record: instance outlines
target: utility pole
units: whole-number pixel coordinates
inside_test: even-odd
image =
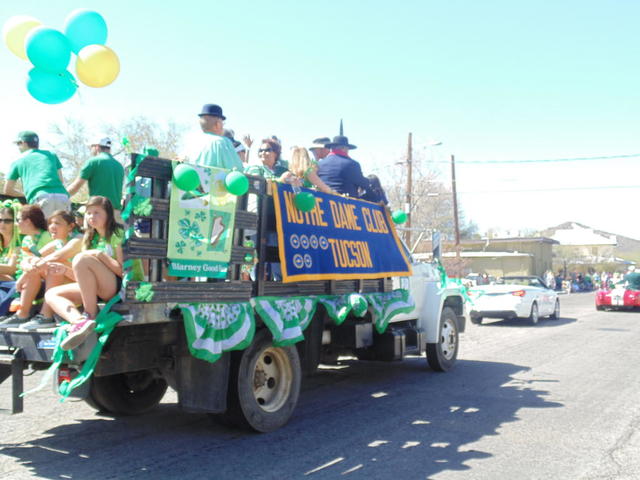
[[[411,249],[411,219],[412,207],[411,209],[412,201],[412,133],[409,131],[408,138],[407,163],[407,181],[406,190],[405,209],[407,214],[406,229],[406,244],[409,249]]]
[[[457,270],[459,270],[460,254],[460,242],[459,219],[458,215],[457,194],[456,182],[455,165],[455,159],[454,155],[451,155],[451,169],[452,185],[453,207],[454,220],[455,240]],[[461,271],[457,273],[460,275]]]

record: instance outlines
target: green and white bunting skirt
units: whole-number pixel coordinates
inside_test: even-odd
[[[253,310],[248,301],[239,303],[180,304],[179,307],[182,311],[188,347],[193,356],[206,361],[213,362],[219,359],[222,353],[234,350],[242,350],[249,346],[253,339],[255,331],[255,320]]]
[[[363,294],[367,300],[372,311],[373,319],[376,330],[379,334],[384,333],[391,319],[395,316],[401,313],[408,313],[414,310],[415,304],[408,291],[403,289],[399,289],[391,292]]]
[[[317,302],[315,298],[311,297],[288,297],[284,298],[272,297],[256,297],[251,299],[251,303],[264,322],[271,332],[276,346],[285,346],[293,344],[304,339],[303,332],[310,323],[316,310]]]

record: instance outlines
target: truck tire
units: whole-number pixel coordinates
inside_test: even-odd
[[[561,319],[560,318],[560,304],[559,299],[556,299],[556,300],[553,313],[551,314],[549,318],[555,320]]]
[[[231,364],[227,404],[228,411],[216,417],[227,425],[231,424],[263,433],[273,431],[285,425],[293,413],[299,397],[302,373],[298,352],[295,346],[279,347],[273,346],[271,334],[266,328],[257,332],[251,345],[242,352],[232,352]]]
[[[459,339],[456,313],[449,307],[444,307],[441,314],[440,330],[438,343],[427,343],[426,347],[427,359],[429,366],[434,370],[444,372],[451,370],[456,362],[458,350]]]
[[[536,325],[539,321],[539,312],[538,307],[536,302],[533,302],[530,315],[528,318],[531,325]]]
[[[483,320],[483,317],[470,317],[470,320],[472,324],[481,325]]]
[[[101,411],[118,415],[137,415],[145,413],[156,407],[163,397],[167,389],[167,384],[164,379],[156,377],[151,370],[137,371],[100,377],[93,377],[87,404]]]

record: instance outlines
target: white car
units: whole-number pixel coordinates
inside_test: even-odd
[[[556,320],[560,315],[560,304],[557,293],[547,287],[540,277],[534,276],[505,276],[497,283],[493,285],[484,285],[471,288],[468,293],[471,300],[470,311],[470,321],[475,324],[481,324],[484,317],[509,319],[514,318],[527,318],[533,324],[537,324],[540,317],[547,316]]]

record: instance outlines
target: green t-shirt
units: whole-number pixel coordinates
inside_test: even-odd
[[[93,239],[90,248],[99,250],[105,252],[112,258],[117,260],[116,251],[118,246],[122,245],[124,237],[124,231],[121,229],[117,229],[108,241],[104,238],[96,234]],[[141,281],[144,279],[144,275],[141,260],[138,259],[133,261],[132,270],[132,281]],[[85,248],[83,244],[83,251]]]
[[[124,174],[124,168],[120,163],[108,153],[103,152],[98,155],[87,160],[80,172],[80,177],[88,182],[89,196],[103,196],[109,199],[116,210],[121,210],[122,207],[121,202]]]
[[[38,193],[51,193],[68,194],[58,175],[58,170],[62,169],[62,164],[56,155],[46,150],[33,149],[27,151],[17,160],[11,165],[7,179],[15,181],[19,179],[22,181],[23,189],[28,203],[34,203]]]

